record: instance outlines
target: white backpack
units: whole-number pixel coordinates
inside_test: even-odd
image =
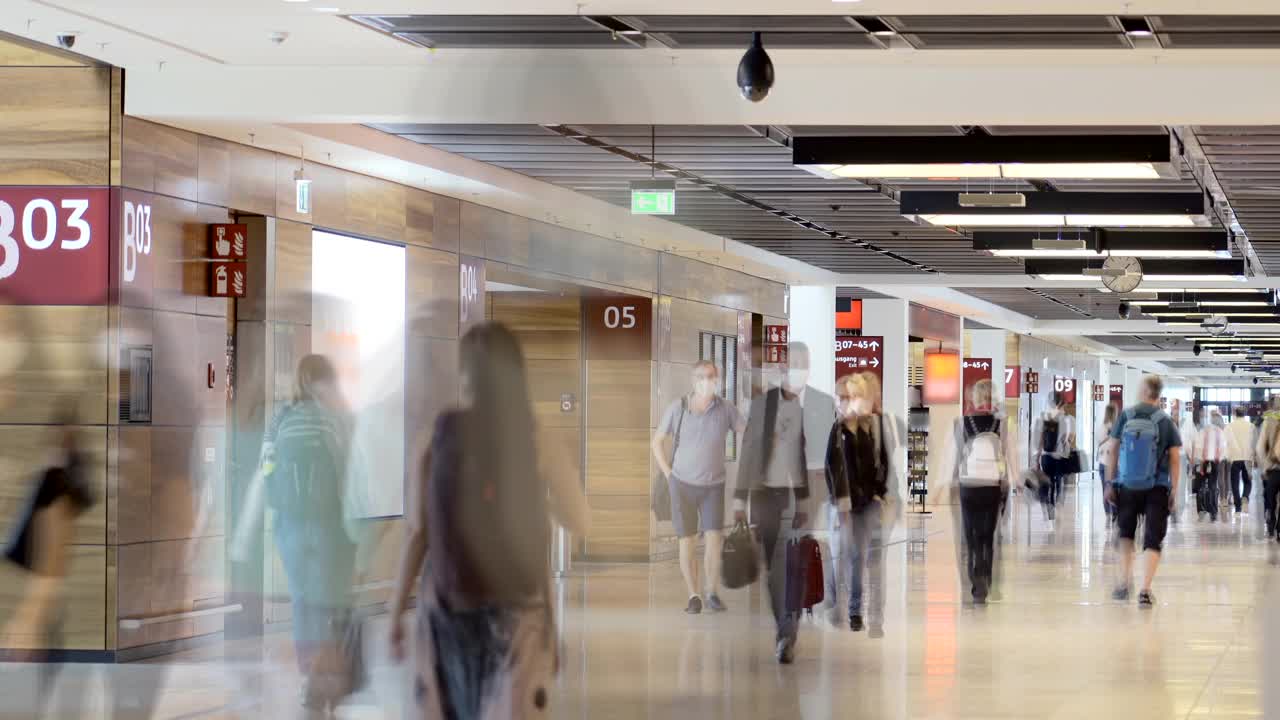
[[[970,416],[963,419],[964,424],[965,450],[963,455],[960,476],[961,484],[986,485],[999,485],[1005,479],[1006,469],[1001,435],[1002,425],[1000,418],[996,418],[991,429],[983,432],[978,431]]]

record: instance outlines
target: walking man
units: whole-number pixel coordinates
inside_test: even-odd
[[[1109,466],[1117,469],[1109,500],[1117,505],[1120,550],[1122,562],[1122,579],[1113,593],[1113,599],[1124,601],[1129,598],[1134,556],[1137,519],[1140,514],[1145,516],[1144,548],[1146,556],[1142,588],[1138,596],[1139,606],[1150,607],[1154,604],[1151,586],[1158,567],[1169,514],[1173,508],[1180,481],[1180,456],[1181,438],[1171,419],[1159,407],[1159,399],[1163,390],[1163,380],[1154,374],[1143,377],[1140,402],[1122,413],[1113,427],[1107,449],[1110,459]]]
[[[667,408],[655,433],[651,446],[656,463],[668,481],[671,499],[673,525],[678,539],[680,566],[689,596],[686,613],[700,614],[704,606],[702,594],[706,590],[706,608],[715,613],[726,609],[718,594],[724,521],[724,505],[726,489],[725,447],[728,432],[742,430],[743,422],[735,407],[720,395],[720,372],[711,361],[700,361],[692,369],[693,393],[674,402]],[[697,534],[700,530],[705,537],[704,579],[701,574],[695,554]],[[667,442],[672,442],[673,450],[667,451]]]
[[[1248,511],[1248,504],[1252,489],[1252,480],[1250,464],[1254,447],[1254,428],[1247,416],[1245,407],[1241,405],[1234,409],[1234,418],[1228,427],[1227,438],[1230,464],[1229,479],[1232,497],[1237,514]]]
[[[798,629],[798,613],[786,605],[786,545],[782,540],[785,520],[789,517],[791,530],[797,531],[807,527],[810,476],[806,451],[807,433],[815,431],[810,426],[820,421],[824,433],[830,429],[835,412],[826,405],[832,400],[824,399],[819,413],[816,405],[808,412],[801,402],[800,376],[792,377],[788,371],[788,380],[780,387],[774,387],[753,400],[746,430],[743,434],[735,499],[735,519],[746,522],[749,506],[751,522],[757,526],[768,571],[768,587],[776,626],[775,649],[778,662],[785,665],[793,662]],[[792,343],[788,357],[808,367],[808,348],[800,343]],[[806,423],[806,415],[814,415],[813,421]]]

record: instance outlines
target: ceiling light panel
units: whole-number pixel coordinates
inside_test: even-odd
[[[1151,259],[1142,261],[1142,271],[1146,279],[1156,279],[1171,278],[1185,280],[1189,277],[1203,279],[1224,277],[1229,278],[1243,278],[1245,274],[1245,264],[1243,260],[1195,260]],[[1029,259],[1024,262],[1025,274],[1043,277],[1068,277],[1081,278],[1085,267],[1096,267],[1100,263],[1069,259]]]
[[[971,208],[959,203],[959,193],[952,191],[907,191],[900,193],[899,210],[904,216],[935,225],[973,227],[1059,227],[1064,225],[1083,227],[1188,227],[1210,223],[1205,214],[1205,197],[1200,193],[1025,192],[1025,206],[1004,208]]]
[[[866,178],[901,178],[1125,179],[1144,180],[1178,176],[1171,165],[1170,138],[1165,134],[1141,135],[1082,135],[1060,136],[1003,135],[860,137],[797,137],[792,140],[793,164],[825,177]]]
[[[978,231],[973,234],[972,249],[1003,257],[1037,257],[1098,258],[1108,255],[1146,258],[1205,259],[1230,258],[1230,238],[1225,232],[1216,230],[1200,231],[1138,231],[1099,229],[1092,229],[1086,232],[1050,233],[1031,231]]]

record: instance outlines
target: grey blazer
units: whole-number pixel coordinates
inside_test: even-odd
[[[782,390],[776,387],[753,399],[746,429],[743,434],[735,496],[738,500],[746,500],[751,492],[763,488],[773,449],[772,433]],[[801,478],[801,483],[795,492],[797,499],[806,500],[809,495],[808,467],[824,467],[828,434],[835,420],[835,405],[832,397],[813,387],[807,387],[804,396],[801,451],[796,458],[796,477]]]

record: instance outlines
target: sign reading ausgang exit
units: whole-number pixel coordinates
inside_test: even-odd
[[[861,372],[872,372],[879,378],[883,379],[883,336],[860,336],[858,337],[838,337],[835,342],[836,355],[835,360],[837,379],[846,375]]]

